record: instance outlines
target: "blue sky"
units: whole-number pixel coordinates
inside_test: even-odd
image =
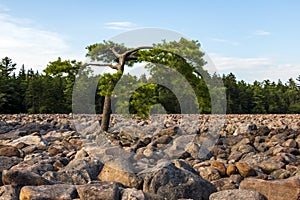
[[[156,1],[140,1],[130,0],[126,1],[70,0],[46,0],[42,1],[34,0],[0,0],[0,57],[8,56],[20,65],[24,63],[26,68],[31,68],[40,70],[44,69],[49,61],[54,61],[59,55],[64,59],[75,59],[84,61],[85,46],[108,39],[125,31],[132,29],[148,27],[154,27],[173,30],[185,35],[189,38],[198,40],[202,45],[203,49],[212,60],[220,73],[226,73],[233,72],[239,80],[243,79],[250,83],[256,80],[270,79],[276,81],[280,78],[284,83],[291,77],[296,78],[300,73],[300,28],[299,24],[300,16],[300,1],[294,0],[281,1],[277,0],[227,1],[203,1],[199,0],[191,1]]]

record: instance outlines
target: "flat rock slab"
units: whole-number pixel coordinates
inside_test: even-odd
[[[8,145],[15,146],[19,144],[20,143],[24,143],[28,145],[45,145],[48,143],[40,137],[39,136],[27,135],[28,136],[21,137],[17,139],[12,141],[13,142],[8,143]]]
[[[300,198],[300,176],[296,176],[291,178],[283,180],[277,181],[279,180],[273,181],[267,181],[259,179],[249,178],[244,179],[241,183],[240,185],[240,189],[243,189],[255,191],[260,193],[265,196],[269,200],[299,200]]]
[[[77,192],[75,186],[62,184],[56,184],[58,185],[53,185],[33,186],[23,186],[20,192],[20,200],[67,200],[71,200],[78,197]]]

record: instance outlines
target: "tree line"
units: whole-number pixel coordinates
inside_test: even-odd
[[[124,93],[128,88],[131,83],[139,86],[132,94],[129,101],[118,102],[115,111],[121,113],[129,107],[130,114],[137,114],[141,116],[147,116],[151,108],[156,109],[152,105],[161,104],[167,113],[181,113],[180,106],[181,98],[189,98],[191,95],[187,89],[180,98],[175,95],[176,91],[173,91],[162,85],[152,83],[159,77],[163,76],[167,72],[160,71],[159,63],[171,66],[182,74],[188,81],[197,97],[197,102],[200,113],[211,113],[211,93],[219,90],[226,92],[226,113],[231,114],[259,114],[276,113],[280,114],[291,113],[300,113],[300,76],[295,80],[291,78],[285,83],[266,80],[261,82],[247,83],[244,80],[238,81],[233,73],[221,76],[208,74],[202,67],[206,64],[202,57],[204,54],[199,50],[200,44],[196,41],[189,41],[182,38],[180,41],[164,42],[155,45],[153,49],[144,51],[137,51],[127,64],[132,66],[134,62],[143,61],[151,62],[156,64],[148,64],[151,76],[147,75],[135,76],[124,73],[105,74],[99,77],[94,77],[90,70],[82,62],[78,62],[74,60],[63,60],[60,58],[54,61],[50,62],[42,73],[37,71],[29,70],[25,70],[24,64],[18,72],[16,72],[16,65],[10,58],[6,57],[1,60],[0,67],[0,112],[5,114],[14,113],[71,113],[74,103],[72,94],[75,81],[79,75],[87,77],[81,82],[83,94],[88,85],[85,80],[96,78],[99,80],[96,93],[90,103],[97,113],[102,113],[105,100],[105,96],[111,95],[115,85],[120,79],[120,75],[125,82],[117,89],[120,95]],[[122,45],[104,41],[101,43],[91,45],[87,47],[88,51],[87,56],[94,60],[103,60],[113,62],[115,58],[111,56],[111,52],[104,50],[114,47],[116,52],[130,51]],[[203,78],[203,74],[213,81],[217,80],[223,82],[224,87],[216,88],[210,88]],[[175,55],[165,51],[174,49],[182,51],[187,60],[183,60]],[[196,68],[201,72],[202,77],[194,73]],[[169,77],[167,81],[176,83],[178,81]],[[183,90],[182,88],[176,88],[172,90]]]

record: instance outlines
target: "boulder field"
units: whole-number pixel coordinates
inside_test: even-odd
[[[109,132],[101,132],[99,124],[102,115],[44,114],[31,115],[21,114],[0,116],[0,200],[63,200],[82,199],[113,200],[117,199],[126,200],[186,199],[233,200],[243,199],[248,200],[300,200],[300,115],[218,115],[158,115],[149,119],[141,119],[136,117],[128,118],[117,115],[112,116]]]

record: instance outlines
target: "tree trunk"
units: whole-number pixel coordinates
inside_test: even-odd
[[[101,129],[104,131],[108,131],[110,120],[110,116],[112,112],[111,111],[111,96],[105,96],[103,108],[103,111],[101,125]]]

